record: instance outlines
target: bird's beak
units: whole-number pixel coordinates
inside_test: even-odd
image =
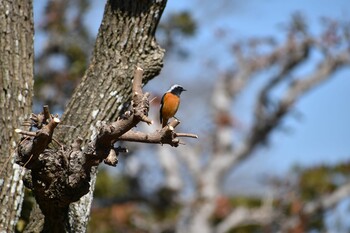
[[[181,90],[184,91],[188,91],[185,89]]]

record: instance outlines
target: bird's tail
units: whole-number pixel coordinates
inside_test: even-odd
[[[168,119],[163,119],[162,124],[162,128],[163,128],[167,125],[168,121]]]

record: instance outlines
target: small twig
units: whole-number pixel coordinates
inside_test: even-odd
[[[33,157],[33,154],[31,154],[31,155],[28,160],[27,160],[23,166],[25,168],[29,162],[30,162]]]
[[[53,132],[56,126],[60,123],[59,119],[50,115],[50,121],[46,124],[41,124],[46,121],[38,122],[43,126],[36,132],[32,132],[24,131],[20,129],[16,129],[15,132],[22,135],[26,135],[29,139],[30,136],[31,138],[28,143],[23,143],[28,141],[26,139],[22,140],[20,144],[19,143],[18,155],[20,159],[16,162],[21,165],[24,163],[23,167],[30,166],[29,164],[32,160],[35,162],[40,154],[44,152],[44,151],[48,146],[51,142],[53,140],[57,143],[62,147],[60,143],[52,138]],[[36,118],[40,117],[44,117],[43,113],[36,115]],[[48,113],[48,107],[44,108],[44,112]]]
[[[151,103],[157,99],[157,97],[152,98],[149,102],[150,103]]]
[[[141,121],[142,121],[148,124],[149,125],[153,124],[153,121],[149,119],[146,115],[141,115]]]
[[[110,150],[108,156],[104,159],[104,163],[108,165],[113,166],[115,167],[118,163],[118,154],[114,148],[110,148],[112,149]]]
[[[176,133],[174,134],[178,137],[185,137],[194,138],[198,139],[198,135],[193,134],[189,133]]]
[[[51,120],[52,117],[50,113],[48,105],[44,105],[43,108],[43,113],[45,121],[44,123],[48,122],[47,121],[47,120]]]
[[[24,138],[24,140],[23,138],[19,144],[20,145],[29,138],[32,136],[28,136]]]
[[[24,121],[21,125],[21,126],[25,126],[28,127],[32,126],[32,125],[31,121]]]
[[[62,150],[64,147],[57,139],[53,138],[52,137],[52,141],[54,141],[57,145],[61,147]]]
[[[34,137],[36,136],[36,133],[35,132],[25,131],[24,131],[20,129],[15,129],[15,132],[22,135]]]
[[[139,94],[142,94],[142,83],[143,69],[139,67],[136,67],[136,69],[134,75],[132,90],[134,95],[137,94],[135,95]]]

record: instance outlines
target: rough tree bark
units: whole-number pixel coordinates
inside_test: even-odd
[[[0,104],[0,173],[0,232],[13,232],[21,210],[21,206],[23,198],[23,184],[22,180],[23,172],[23,168],[19,167],[13,160],[19,136],[14,133],[14,128],[20,125],[24,119],[28,118],[31,112],[33,89],[33,24],[32,1],[10,0],[2,0],[0,3]]]
[[[77,201],[91,190],[91,174],[92,169],[97,167],[102,161],[106,164],[116,167],[118,160],[118,153],[125,152],[125,148],[115,148],[113,144],[117,141],[129,141],[162,144],[168,144],[176,147],[180,145],[179,137],[188,137],[197,138],[196,135],[185,133],[177,133],[173,130],[179,124],[179,120],[174,120],[165,127],[152,133],[143,133],[132,130],[138,123],[143,122],[150,124],[153,122],[148,118],[149,106],[149,93],[143,93],[142,86],[143,70],[138,67],[135,71],[132,90],[132,104],[129,110],[115,121],[110,123],[100,122],[92,139],[82,148],[82,140],[78,138],[75,142],[69,145],[62,145],[52,138],[54,130],[60,122],[59,118],[54,117],[50,114],[47,106],[44,106],[43,112],[38,114],[32,114],[31,121],[32,125],[39,130],[33,132],[17,129],[15,131],[23,136],[17,150],[16,162],[30,171],[30,175],[26,176],[25,181],[26,186],[32,190],[36,200],[44,216],[44,228],[38,230],[42,232],[76,232],[85,231],[85,229],[77,228],[76,222],[69,221],[69,205]],[[52,140],[61,145],[59,149],[50,148],[48,147]]]
[[[92,59],[89,67],[80,84],[75,91],[62,118],[63,124],[75,126],[75,127],[62,128],[58,133],[59,137],[65,141],[73,141],[78,135],[83,138],[88,138],[92,135],[91,127],[99,120],[111,121],[116,119],[124,105],[130,100],[131,87],[131,83],[136,65],[142,67],[144,71],[144,81],[147,81],[159,74],[163,64],[164,51],[157,43],[155,39],[155,31],[165,6],[166,1],[157,1],[153,0],[141,1],[108,0],[106,5],[104,15],[96,41]]]
[[[166,4],[166,0],[158,1],[151,0],[143,1],[132,1],[110,0],[106,5],[103,19],[99,30],[91,63],[81,83],[75,91],[71,100],[67,107],[62,119],[64,124],[76,126],[76,128],[71,127],[60,130],[58,134],[60,139],[64,138],[65,142],[74,140],[78,135],[83,138],[87,139],[92,135],[94,126],[97,121],[102,120],[110,121],[116,119],[120,112],[130,100],[131,86],[131,82],[135,66],[138,65],[144,69],[144,80],[145,82],[159,74],[163,64],[162,60],[165,52],[158,44],[155,39],[155,31]],[[89,211],[92,200],[93,187],[89,193],[78,202],[71,205],[71,221],[80,224],[74,224],[80,229],[86,228],[87,221],[90,211]],[[96,175],[92,173],[92,182],[94,183]]]
[[[70,143],[80,137],[86,142],[96,131],[96,123],[100,121],[110,121],[116,119],[125,105],[129,104],[133,76],[136,65],[141,66],[144,70],[144,83],[158,74],[162,68],[164,52],[156,42],[154,34],[166,3],[165,0],[157,1],[153,0],[139,1],[108,0],[106,4],[103,19],[99,30],[91,63],[80,84],[75,91],[62,117],[62,121],[65,127],[58,126],[55,137],[63,144]],[[69,210],[63,209],[61,224],[69,224],[63,229],[73,232],[85,232],[89,215],[96,170],[92,168],[89,193],[71,206]],[[31,216],[31,220],[25,232],[46,231],[50,226],[44,226],[43,215],[37,206]],[[51,211],[46,209],[46,214]],[[69,217],[69,223],[65,222]],[[45,220],[50,216],[45,216]]]

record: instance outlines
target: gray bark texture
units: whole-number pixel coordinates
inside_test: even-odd
[[[24,169],[16,164],[14,164],[14,156],[19,136],[15,134],[14,129],[19,126],[31,114],[33,89],[33,37],[34,33],[33,24],[32,1],[12,0],[1,0],[0,3],[0,102],[0,203],[0,232],[13,232],[21,210],[21,206],[23,198],[23,185],[22,178]]]
[[[80,84],[75,91],[62,118],[65,125],[70,125],[75,127],[62,128],[58,130],[58,139],[70,142],[78,136],[88,140],[92,133],[91,128],[98,120],[113,121],[117,118],[124,105],[128,103],[131,97],[131,85],[136,65],[144,69],[143,80],[146,82],[160,73],[163,63],[164,50],[160,48],[155,39],[154,34],[164,8],[166,1],[157,1],[153,0],[135,1],[109,0],[106,5],[103,18],[96,41],[91,63],[84,76]]]
[[[96,175],[96,164],[89,164],[89,159],[86,155],[94,155],[94,151],[89,151],[92,145],[87,142],[96,136],[97,128],[96,123],[103,121],[111,122],[117,119],[123,109],[129,105],[131,98],[133,78],[136,66],[143,67],[143,83],[145,83],[160,73],[163,63],[164,50],[160,48],[155,39],[155,31],[166,4],[166,0],[158,1],[153,0],[135,1],[108,0],[106,4],[103,18],[97,38],[91,62],[80,84],[76,89],[61,119],[65,127],[57,126],[54,136],[63,145],[68,145],[82,137],[83,152],[75,149],[71,146],[65,146],[64,150],[47,149],[35,147],[35,143],[46,145],[51,142],[52,133],[57,124],[51,118],[51,123],[41,129],[40,133],[42,137],[37,134],[36,139],[23,140],[19,150],[21,155],[33,155],[26,164],[27,158],[23,157],[18,159],[18,163],[30,169],[32,174],[26,178],[28,187],[32,189],[39,207],[35,206],[25,232],[86,232]]]

